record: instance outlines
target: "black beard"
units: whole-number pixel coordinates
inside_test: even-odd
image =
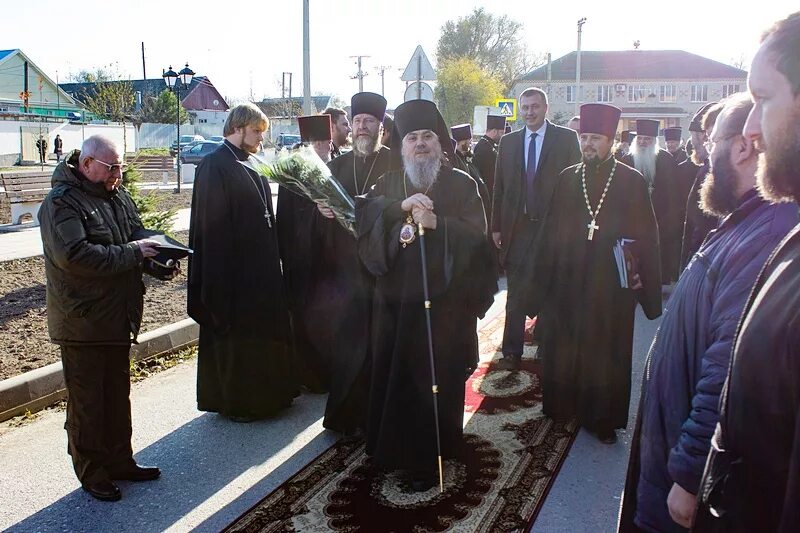
[[[795,131],[787,131],[777,137],[759,157],[757,172],[757,187],[761,196],[767,200],[774,203],[800,201],[800,128],[796,127],[796,122],[790,120],[786,122]]]
[[[735,170],[729,160],[730,153],[727,149],[724,153],[720,154],[719,161],[714,160],[712,170],[706,175],[699,191],[701,209],[704,213],[722,218],[730,214],[737,208],[739,200],[736,196]]]

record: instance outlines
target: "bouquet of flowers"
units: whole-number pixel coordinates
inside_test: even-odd
[[[332,175],[329,168],[310,147],[305,146],[291,152],[281,151],[275,161],[267,162],[254,155],[242,163],[270,181],[275,182],[293,192],[332,210],[337,221],[355,237],[355,213],[354,202],[345,189]]]

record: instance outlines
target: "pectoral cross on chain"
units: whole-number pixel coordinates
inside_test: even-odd
[[[593,237],[595,230],[599,230],[599,226],[595,224],[595,220],[592,220],[587,226],[588,230],[589,228],[588,236],[587,240],[593,240]]]

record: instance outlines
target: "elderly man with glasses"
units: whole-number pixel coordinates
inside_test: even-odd
[[[75,151],[57,166],[53,174],[53,188],[44,201],[39,212],[47,278],[47,318],[51,341],[60,347],[68,399],[66,421],[68,448],[76,474],[84,489],[97,499],[116,502],[122,496],[114,480],[146,481],[160,477],[159,468],[138,466],[133,460],[129,370],[129,350],[139,331],[143,310],[143,272],[155,267],[146,259],[157,255],[157,241],[133,238],[143,227],[130,194],[120,186],[124,165],[121,150],[110,140],[99,135],[85,139],[80,151]],[[177,265],[170,274],[159,273],[161,279],[170,279],[179,273]]]

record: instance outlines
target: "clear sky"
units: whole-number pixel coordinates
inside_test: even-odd
[[[641,41],[641,49],[681,49],[730,64],[744,59],[746,66],[756,50],[760,33],[770,24],[800,8],[796,0],[766,0],[747,10],[745,2],[706,0],[662,2],[626,2],[573,0],[565,2],[441,0],[311,0],[311,94],[335,94],[347,101],[358,88],[355,60],[348,57],[359,54],[369,56],[363,60],[365,90],[381,92],[381,79],[375,67],[385,65],[386,96],[392,108],[402,102],[405,84],[398,80],[416,46],[420,43],[435,66],[436,45],[443,22],[469,14],[476,7],[485,7],[490,14],[506,14],[524,24],[527,44],[532,53],[552,53],[553,60],[577,48],[576,20],[585,16],[588,20],[583,29],[582,50],[630,50],[635,39]],[[114,64],[121,75],[134,79],[142,77],[141,44],[144,40],[148,78],[156,77],[171,64],[177,72],[187,60],[198,74],[207,75],[224,96],[242,100],[280,95],[281,72],[293,72],[292,95],[302,95],[302,0],[241,1],[237,0],[193,0],[178,2],[147,0],[43,0],[20,2],[4,1],[0,49],[20,48],[51,77],[63,79],[71,72]]]

